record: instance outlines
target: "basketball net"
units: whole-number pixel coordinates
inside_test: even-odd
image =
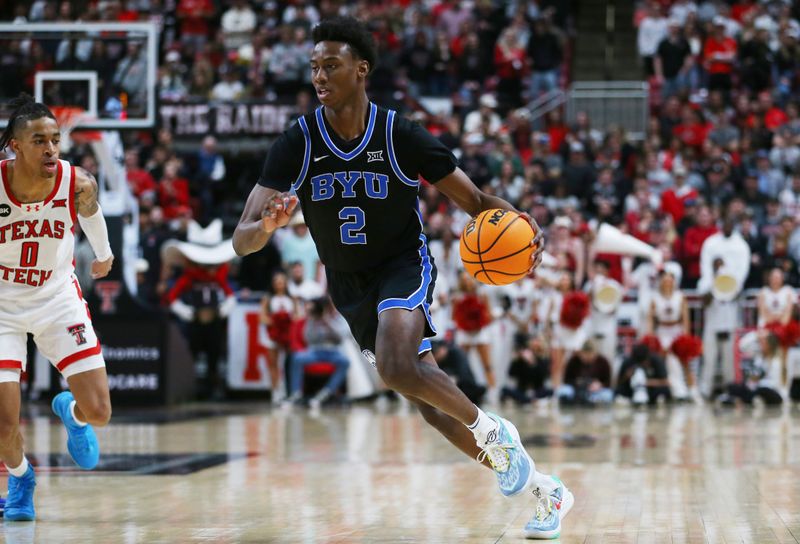
[[[79,123],[84,120],[88,120],[85,109],[79,107],[69,106],[55,106],[50,108],[58,122],[61,135],[60,148],[60,153],[68,153],[72,147],[73,143],[85,143],[100,140],[102,135],[97,131],[76,128]]]

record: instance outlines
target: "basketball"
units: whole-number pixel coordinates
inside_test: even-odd
[[[460,240],[460,254],[465,270],[482,283],[493,285],[503,285],[511,283],[526,276],[531,266],[531,256],[536,248],[530,244],[535,234],[530,223],[513,210],[491,209],[484,211],[470,221],[465,227]]]

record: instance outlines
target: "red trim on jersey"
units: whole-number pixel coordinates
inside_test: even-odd
[[[75,170],[75,166],[71,166],[69,197],[68,195],[70,213],[72,220],[74,226],[77,219],[77,215],[75,203],[75,181],[76,177]]]
[[[85,300],[82,294],[82,291],[78,282],[77,278],[73,276],[73,283],[76,289],[77,293],[79,299],[84,302],[86,308],[86,312],[90,322],[92,318],[90,312],[88,304]],[[74,259],[73,261],[73,268],[74,266]]]
[[[0,360],[0,369],[17,369],[22,370],[22,362],[14,360]]]
[[[99,341],[94,347],[85,349],[75,353],[61,360],[56,366],[59,371],[63,371],[68,366],[76,362],[92,356],[101,354],[101,345]]]
[[[27,204],[39,204],[39,202],[23,203],[19,202],[14,195],[11,190],[8,178],[7,169],[8,159],[0,164],[0,173],[2,176],[2,181],[7,195],[13,204],[21,208]],[[51,192],[42,203],[42,207],[50,203],[57,193],[60,187],[62,174],[62,167],[61,160],[57,160],[56,180],[53,188]]]
[[[10,186],[8,179],[7,167],[9,160],[4,160],[0,165],[0,172],[2,175],[2,180],[6,194],[12,203],[19,207],[23,206],[15,197],[11,191]]]
[[[56,195],[60,187],[62,175],[62,161],[59,159],[57,163],[56,182],[55,183],[52,191],[44,201],[43,206],[49,204]]]

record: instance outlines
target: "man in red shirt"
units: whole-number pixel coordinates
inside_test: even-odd
[[[763,91],[758,95],[760,109],[764,112],[764,124],[767,129],[773,132],[784,124],[789,120],[787,114],[780,108],[775,106],[773,100],[771,93],[768,91]]]
[[[685,272],[684,277],[684,284],[688,287],[695,287],[700,275],[700,255],[703,244],[705,240],[718,231],[712,214],[710,209],[707,205],[703,205],[698,209],[696,217],[696,224],[688,228],[682,240],[678,241],[681,245],[681,261]]]
[[[195,47],[199,51],[207,41],[209,33],[209,21],[214,15],[214,6],[211,0],[180,0],[178,4],[176,12],[177,16],[180,21],[180,31],[182,41]]]
[[[737,52],[737,43],[725,34],[725,18],[716,15],[713,20],[713,34],[707,38],[704,46],[703,55],[704,64],[709,74],[708,86],[709,90],[719,89],[728,92],[731,88],[731,74],[733,70],[733,65]]]
[[[151,174],[140,166],[139,161],[139,155],[138,151],[134,149],[130,149],[125,152],[125,163],[128,185],[135,196],[139,198],[146,193],[154,193],[157,189],[157,185]]]
[[[682,165],[678,165],[673,170],[674,186],[663,192],[661,196],[661,211],[670,214],[673,220],[673,224],[677,225],[683,218],[685,214],[685,205],[688,200],[695,200],[699,197],[697,190],[686,184],[687,169]]]

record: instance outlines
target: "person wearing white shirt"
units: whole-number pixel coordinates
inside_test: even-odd
[[[288,293],[291,298],[300,300],[306,302],[321,298],[325,295],[325,289],[321,284],[305,276],[304,264],[300,261],[295,261],[290,264],[289,271]]]
[[[722,259],[724,266],[730,270],[738,285],[743,285],[749,273],[751,258],[750,247],[738,231],[734,230],[734,218],[729,215],[723,220],[722,231],[715,234],[706,239],[701,248],[700,261],[700,272],[701,277],[713,278],[715,274],[714,263],[717,258]]]
[[[792,310],[797,300],[797,293],[791,286],[785,285],[784,273],[781,268],[776,267],[770,270],[766,286],[762,287],[758,296],[758,327],[762,328],[772,324],[786,325],[791,319]]]
[[[609,264],[601,259],[594,262],[594,275],[587,283],[584,289],[588,294],[592,304],[590,319],[590,334],[599,353],[608,360],[612,368],[612,379],[616,376],[619,368],[617,361],[618,331],[617,313],[624,291],[622,285],[609,276]]]
[[[705,398],[711,398],[718,362],[724,384],[734,382],[735,376],[733,334],[738,324],[738,308],[737,299],[744,283],[739,283],[732,291],[724,292],[714,288],[714,282],[717,277],[733,276],[732,267],[725,265],[723,259],[716,258],[713,265],[715,271],[713,276],[702,276],[699,281],[697,289],[700,294],[704,295],[703,342],[703,365],[700,382],[700,390]]]
[[[798,301],[798,295],[794,288],[785,284],[784,272],[781,268],[775,267],[770,270],[766,286],[762,287],[758,297],[758,317],[757,326],[764,331],[770,325],[786,326],[792,318],[792,313]],[[780,382],[781,390],[785,390],[788,381],[792,376],[788,375],[789,350],[786,346],[782,346],[780,351],[781,363],[781,377]]]
[[[667,36],[668,30],[668,21],[658,10],[648,6],[649,13],[640,23],[638,31],[638,35],[637,42],[639,55],[644,59],[647,75],[653,74],[653,67],[652,60],[661,41]]]
[[[626,282],[628,289],[637,289],[637,300],[639,311],[639,322],[634,324],[642,327],[648,322],[653,293],[658,289],[658,277],[661,269],[675,277],[676,284],[680,285],[682,278],[682,268],[680,264],[672,259],[671,245],[662,243],[658,248],[662,256],[663,262],[660,266],[651,261],[645,261],[635,268],[632,273],[628,275]]]
[[[250,36],[255,29],[257,21],[255,13],[248,4],[246,0],[233,0],[233,4],[228,10],[224,12],[221,18],[221,26],[225,47],[230,50],[239,48],[250,40]]]
[[[677,283],[672,275],[664,270],[659,274],[658,287],[652,295],[649,322],[645,331],[656,336],[662,349],[666,352],[665,359],[672,396],[679,400],[688,400],[695,390],[694,375],[690,367],[682,365],[676,355],[671,352],[671,347],[675,339],[679,336],[689,334],[689,316],[688,307],[685,296],[677,287]]]
[[[488,121],[488,130],[489,134],[497,134],[502,127],[502,121],[499,115],[495,111],[498,105],[496,98],[490,94],[483,94],[479,100],[479,109],[468,113],[464,122],[464,134],[482,133],[484,126],[484,121]]]
[[[230,101],[237,100],[244,93],[245,89],[236,72],[231,66],[221,66],[219,71],[222,76],[222,80],[213,86],[210,96],[211,100],[226,101]]]

